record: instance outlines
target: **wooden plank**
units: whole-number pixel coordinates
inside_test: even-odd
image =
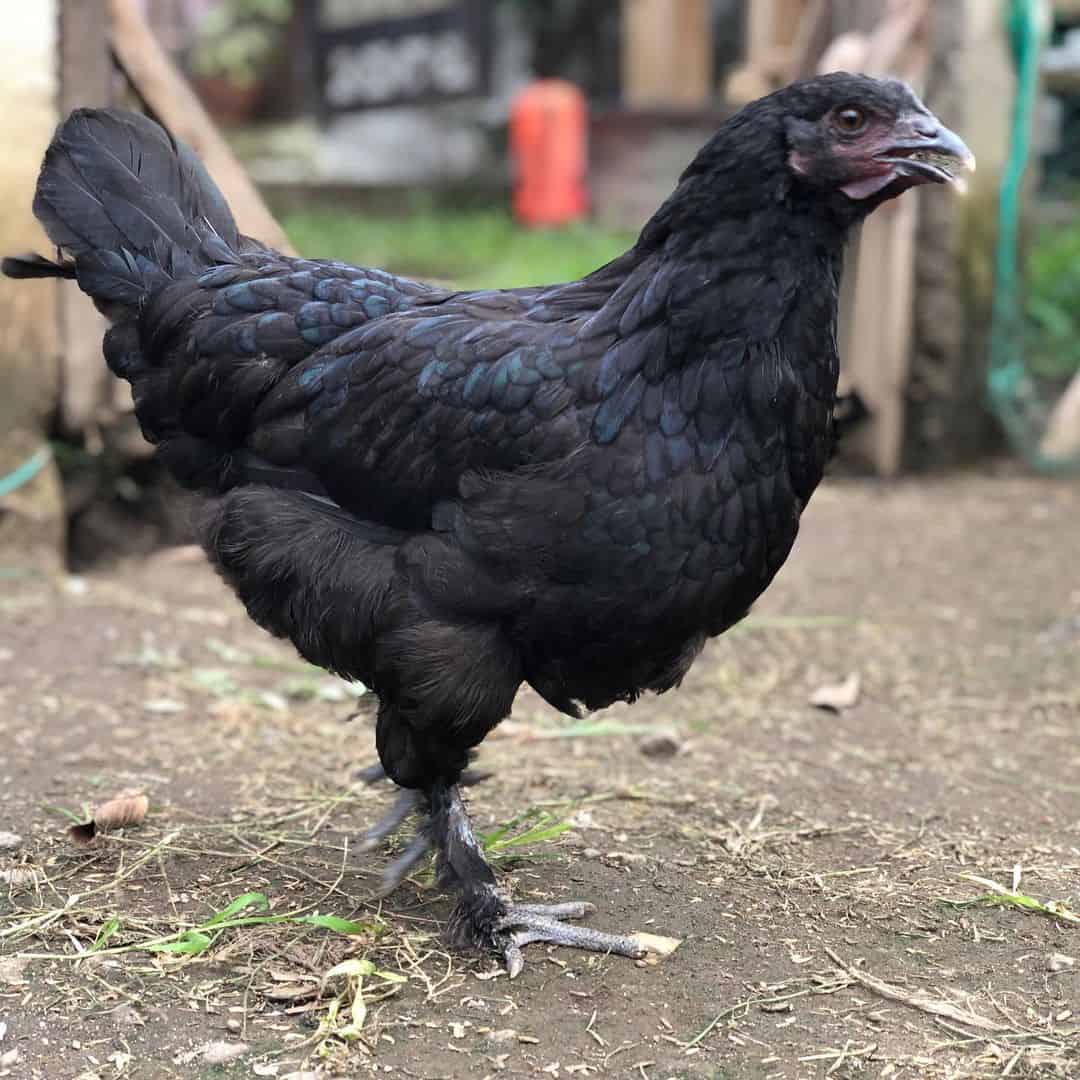
[[[60,419],[64,428],[74,433],[85,433],[96,424],[101,403],[105,400],[108,374],[102,359],[101,344],[107,324],[73,282],[59,282],[58,286],[62,349],[61,370]],[[113,73],[107,38],[107,0],[61,0],[59,7],[59,52],[60,62],[59,101],[61,116],[80,106],[102,106],[108,104],[111,97]]]
[[[660,107],[703,108],[711,101],[713,94],[711,6],[707,0],[623,0],[623,96],[629,107]]]
[[[138,0],[109,0],[108,7],[111,18],[111,42],[117,61],[135,90],[155,117],[178,138],[186,142],[197,152],[229,202],[241,231],[285,253],[295,254],[283,231],[266,206],[259,193],[182,75],[161,47],[143,17]]]
[[[871,414],[868,421],[852,432],[845,444],[857,456],[867,459],[881,476],[896,476],[902,465],[906,387],[913,336],[915,241],[918,218],[918,193],[910,193],[878,209],[863,225],[856,245],[849,251],[842,295],[838,337],[841,350],[843,391],[857,390]],[[897,73],[916,86],[923,79],[927,60],[925,32],[926,0],[879,0],[875,3],[861,3],[846,13],[847,23],[821,59],[820,70],[853,69],[877,75]],[[847,30],[847,25],[863,25],[875,15],[883,16],[869,35]]]

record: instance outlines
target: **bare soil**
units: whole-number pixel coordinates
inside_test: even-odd
[[[681,938],[672,956],[640,963],[530,946],[524,973],[511,983],[492,958],[451,955],[440,941],[450,901],[433,890],[426,871],[381,904],[370,899],[390,850],[361,856],[357,840],[392,792],[354,783],[351,770],[372,759],[371,709],[255,628],[202,562],[172,550],[83,578],[51,583],[0,569],[0,828],[22,837],[0,859],[0,1076],[65,1078],[266,1076],[559,1077],[1015,1077],[1080,1075],[1080,847],[1080,488],[999,471],[892,485],[834,481],[815,497],[794,555],[749,621],[708,648],[680,691],[573,723],[523,692],[510,719],[482,748],[479,765],[495,774],[469,795],[484,832],[531,812],[530,824],[569,820],[569,832],[500,852],[516,897],[594,900],[594,925]],[[145,789],[152,805],[144,823],[78,847],[65,832],[72,817],[127,788]],[[860,677],[859,701],[838,713],[810,707],[811,692],[853,673]],[[181,936],[248,892],[264,895],[270,909],[245,908],[246,924]],[[296,921],[317,910],[363,924],[350,935]],[[642,752],[650,730],[671,730],[671,757]],[[325,977],[350,956],[405,981],[389,983],[367,966]],[[147,951],[155,940],[203,951]],[[965,903],[1010,890],[1015,900]]]

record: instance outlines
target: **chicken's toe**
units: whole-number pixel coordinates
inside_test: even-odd
[[[360,845],[360,850],[365,852],[373,850],[385,839],[396,832],[410,815],[423,809],[424,799],[420,792],[409,789],[401,789],[390,810],[367,831]]]
[[[416,866],[426,859],[433,843],[425,827],[421,827],[402,854],[389,863],[382,873],[382,885],[376,894],[380,899],[393,893]]]
[[[636,959],[645,957],[648,950],[635,935],[614,934],[563,922],[565,918],[579,918],[594,911],[596,907],[588,902],[551,905],[505,904],[505,913],[495,923],[494,930],[506,936],[503,948],[503,955],[509,976],[514,979],[525,966],[522,950],[526,945],[538,942],[581,949],[586,951],[624,956]]]

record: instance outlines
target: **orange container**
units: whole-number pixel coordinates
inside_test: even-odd
[[[560,226],[581,218],[588,212],[585,182],[587,163],[587,109],[583,93],[571,83],[556,78],[535,81],[518,94],[512,106],[510,120],[510,147],[514,171],[513,209],[517,219],[528,226]]]

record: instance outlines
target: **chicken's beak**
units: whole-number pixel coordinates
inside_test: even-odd
[[[963,187],[964,181],[961,172],[975,172],[976,158],[958,135],[942,125],[932,114],[919,112],[902,117],[895,125],[893,135],[884,151],[876,156],[894,166],[898,175],[904,176],[914,183],[950,183]]]

